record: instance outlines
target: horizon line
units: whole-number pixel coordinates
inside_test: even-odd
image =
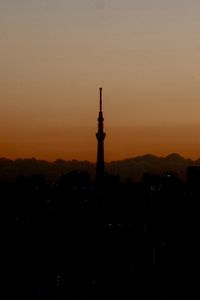
[[[34,157],[22,157],[12,158],[4,156],[0,156],[0,160],[4,160],[2,159],[14,161],[21,160],[30,160],[45,161],[51,163],[53,163],[60,160],[60,161],[71,162],[75,161],[78,162],[88,162],[94,164],[96,163],[96,161],[85,159],[80,159],[74,158],[70,159],[66,159],[59,157],[55,159],[52,160]],[[161,155],[157,155],[152,153],[148,153],[139,155],[132,156],[125,158],[121,159],[117,159],[113,160],[105,161],[106,164],[114,162],[119,162],[127,160],[148,156],[160,158],[166,158],[170,156],[175,155],[180,157],[186,160],[190,160],[194,162],[200,160],[200,154],[199,157],[196,159],[194,159],[190,157],[186,157],[176,152],[172,152],[168,154],[163,156]]]

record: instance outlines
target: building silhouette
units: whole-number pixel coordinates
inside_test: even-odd
[[[98,133],[97,131],[96,136],[98,143],[97,150],[97,154],[96,173],[96,180],[97,184],[101,184],[103,181],[105,172],[104,161],[104,140],[106,135],[104,131],[104,121],[102,107],[102,88],[99,89],[100,93],[100,109],[98,119]]]
[[[190,189],[194,192],[199,192],[200,180],[200,166],[188,166],[187,171],[187,178]]]

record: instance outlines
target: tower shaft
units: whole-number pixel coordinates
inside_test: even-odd
[[[97,154],[96,173],[96,179],[98,183],[102,182],[104,177],[105,168],[104,167],[104,140],[106,135],[104,131],[104,121],[102,109],[102,88],[100,88],[100,109],[98,119],[98,133],[97,131],[96,136],[98,143],[97,150]]]

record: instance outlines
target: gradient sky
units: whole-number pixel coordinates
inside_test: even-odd
[[[99,94],[98,87],[103,86],[105,127],[107,135],[105,142],[106,161],[150,153],[163,156],[171,152],[177,152],[186,157],[196,158],[200,156],[200,0],[0,0],[0,156],[13,158],[20,157],[32,157],[51,160],[59,158],[96,160],[96,145],[95,134],[97,127],[97,119]]]

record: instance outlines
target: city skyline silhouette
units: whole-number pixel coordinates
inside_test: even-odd
[[[187,176],[186,170],[189,165],[198,167],[200,163],[200,158],[193,160],[189,158],[185,158],[176,153],[167,154],[166,157],[151,155],[153,154],[146,154],[130,158],[125,158],[122,160],[107,162],[104,161],[104,141],[106,134],[104,130],[103,103],[102,90],[102,86],[99,90],[99,112],[97,122],[98,120],[98,130],[96,134],[97,143],[96,160],[96,171],[94,171],[94,163],[86,160],[80,161],[74,159],[70,161],[66,161],[62,159],[58,159],[52,162],[30,158],[24,159],[20,158],[12,160],[6,158],[0,157],[0,179],[5,180],[15,179],[20,175],[29,176],[38,173],[44,174],[52,180],[56,180],[61,173],[65,173],[76,170],[81,170],[86,171],[94,175],[95,172],[96,181],[100,183],[104,182],[104,177],[107,170],[116,175],[120,174],[122,179],[124,180],[129,177],[137,181],[141,181],[144,173],[147,172],[153,173],[161,175],[169,171],[174,172],[183,180],[185,181]]]
[[[195,162],[174,153],[164,158],[148,155],[124,160],[121,169],[111,163],[112,171],[108,169],[109,164],[104,162],[104,140],[106,135],[104,128],[102,88],[100,88],[99,100],[98,129],[96,134],[97,150],[96,166],[86,161],[81,163],[75,160],[69,164],[61,159],[51,163],[34,159],[20,159],[13,161],[0,158],[0,188],[6,215],[6,226],[8,230],[9,240],[7,244],[6,270],[5,274],[9,289],[6,294],[9,299],[15,297],[22,299],[45,300],[81,299],[90,300],[122,298],[126,300],[152,298],[156,300],[179,298],[183,295],[192,296],[196,291],[191,274],[195,257],[191,260],[194,229],[197,218],[194,211],[194,205],[200,197],[200,159]],[[138,169],[140,163],[142,168]]]

